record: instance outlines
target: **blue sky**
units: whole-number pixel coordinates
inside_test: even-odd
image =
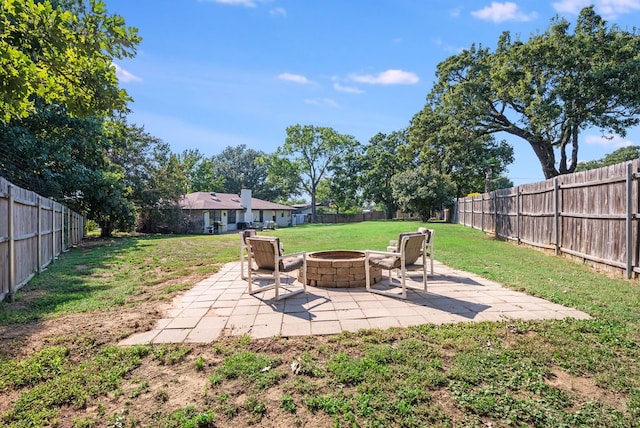
[[[117,62],[116,67],[121,84],[134,99],[129,120],[169,144],[174,152],[197,148],[207,156],[219,154],[225,147],[244,144],[249,148],[271,153],[284,142],[287,127],[294,124],[328,126],[365,144],[378,132],[389,133],[407,127],[411,119],[424,105],[426,96],[433,86],[437,64],[476,43],[493,49],[500,34],[506,30],[527,40],[532,33],[546,30],[553,16],[564,16],[573,24],[579,9],[593,3],[597,12],[610,22],[629,30],[640,21],[640,0],[487,1],[483,0],[163,0],[106,0],[108,11],[122,15],[129,26],[137,27],[143,40],[135,58]],[[528,143],[510,136],[498,134],[514,146],[516,158],[507,175],[517,185],[544,180],[539,163]],[[599,159],[621,146],[640,143],[640,131],[634,129],[624,138],[602,139],[598,130],[582,132],[579,160]]]

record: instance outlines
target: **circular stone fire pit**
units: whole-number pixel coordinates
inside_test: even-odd
[[[307,254],[307,285],[321,287],[335,287],[339,288],[362,287],[366,287],[365,270],[365,253],[362,251],[340,250],[332,250],[310,253]],[[381,278],[382,274],[380,268],[371,268],[371,276],[372,283],[378,282]],[[300,271],[298,279],[302,283],[302,273]]]

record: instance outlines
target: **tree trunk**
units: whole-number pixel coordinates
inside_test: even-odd
[[[312,188],[311,197],[311,209],[312,219],[312,223],[316,223],[317,218],[316,211],[316,200],[315,187]]]
[[[103,238],[107,238],[112,236],[112,225],[111,221],[101,221],[100,224],[101,232],[100,236]]]
[[[541,164],[545,179],[550,179],[559,175],[559,172],[555,165],[555,154],[552,145],[547,143],[539,138],[533,137],[527,140],[533,149]]]
[[[392,220],[394,217],[395,211],[393,207],[388,205],[386,207],[386,219],[388,220]]]

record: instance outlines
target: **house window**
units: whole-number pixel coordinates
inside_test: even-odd
[[[230,210],[229,209],[228,214],[227,224],[235,224],[236,222],[236,211],[234,210]]]
[[[221,221],[221,211],[219,210],[213,210],[213,221]]]
[[[263,210],[260,210],[259,213],[259,222],[263,222],[264,220],[264,214]]]

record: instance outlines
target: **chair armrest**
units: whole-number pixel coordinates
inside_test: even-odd
[[[300,256],[301,255],[306,258],[307,251],[302,251],[301,252],[297,252],[293,253],[285,254],[278,256],[278,259],[282,259],[290,257]]]
[[[375,255],[379,255],[397,257],[399,256],[399,253],[395,252],[387,251],[369,250],[365,250],[365,257],[367,257],[372,254]]]

